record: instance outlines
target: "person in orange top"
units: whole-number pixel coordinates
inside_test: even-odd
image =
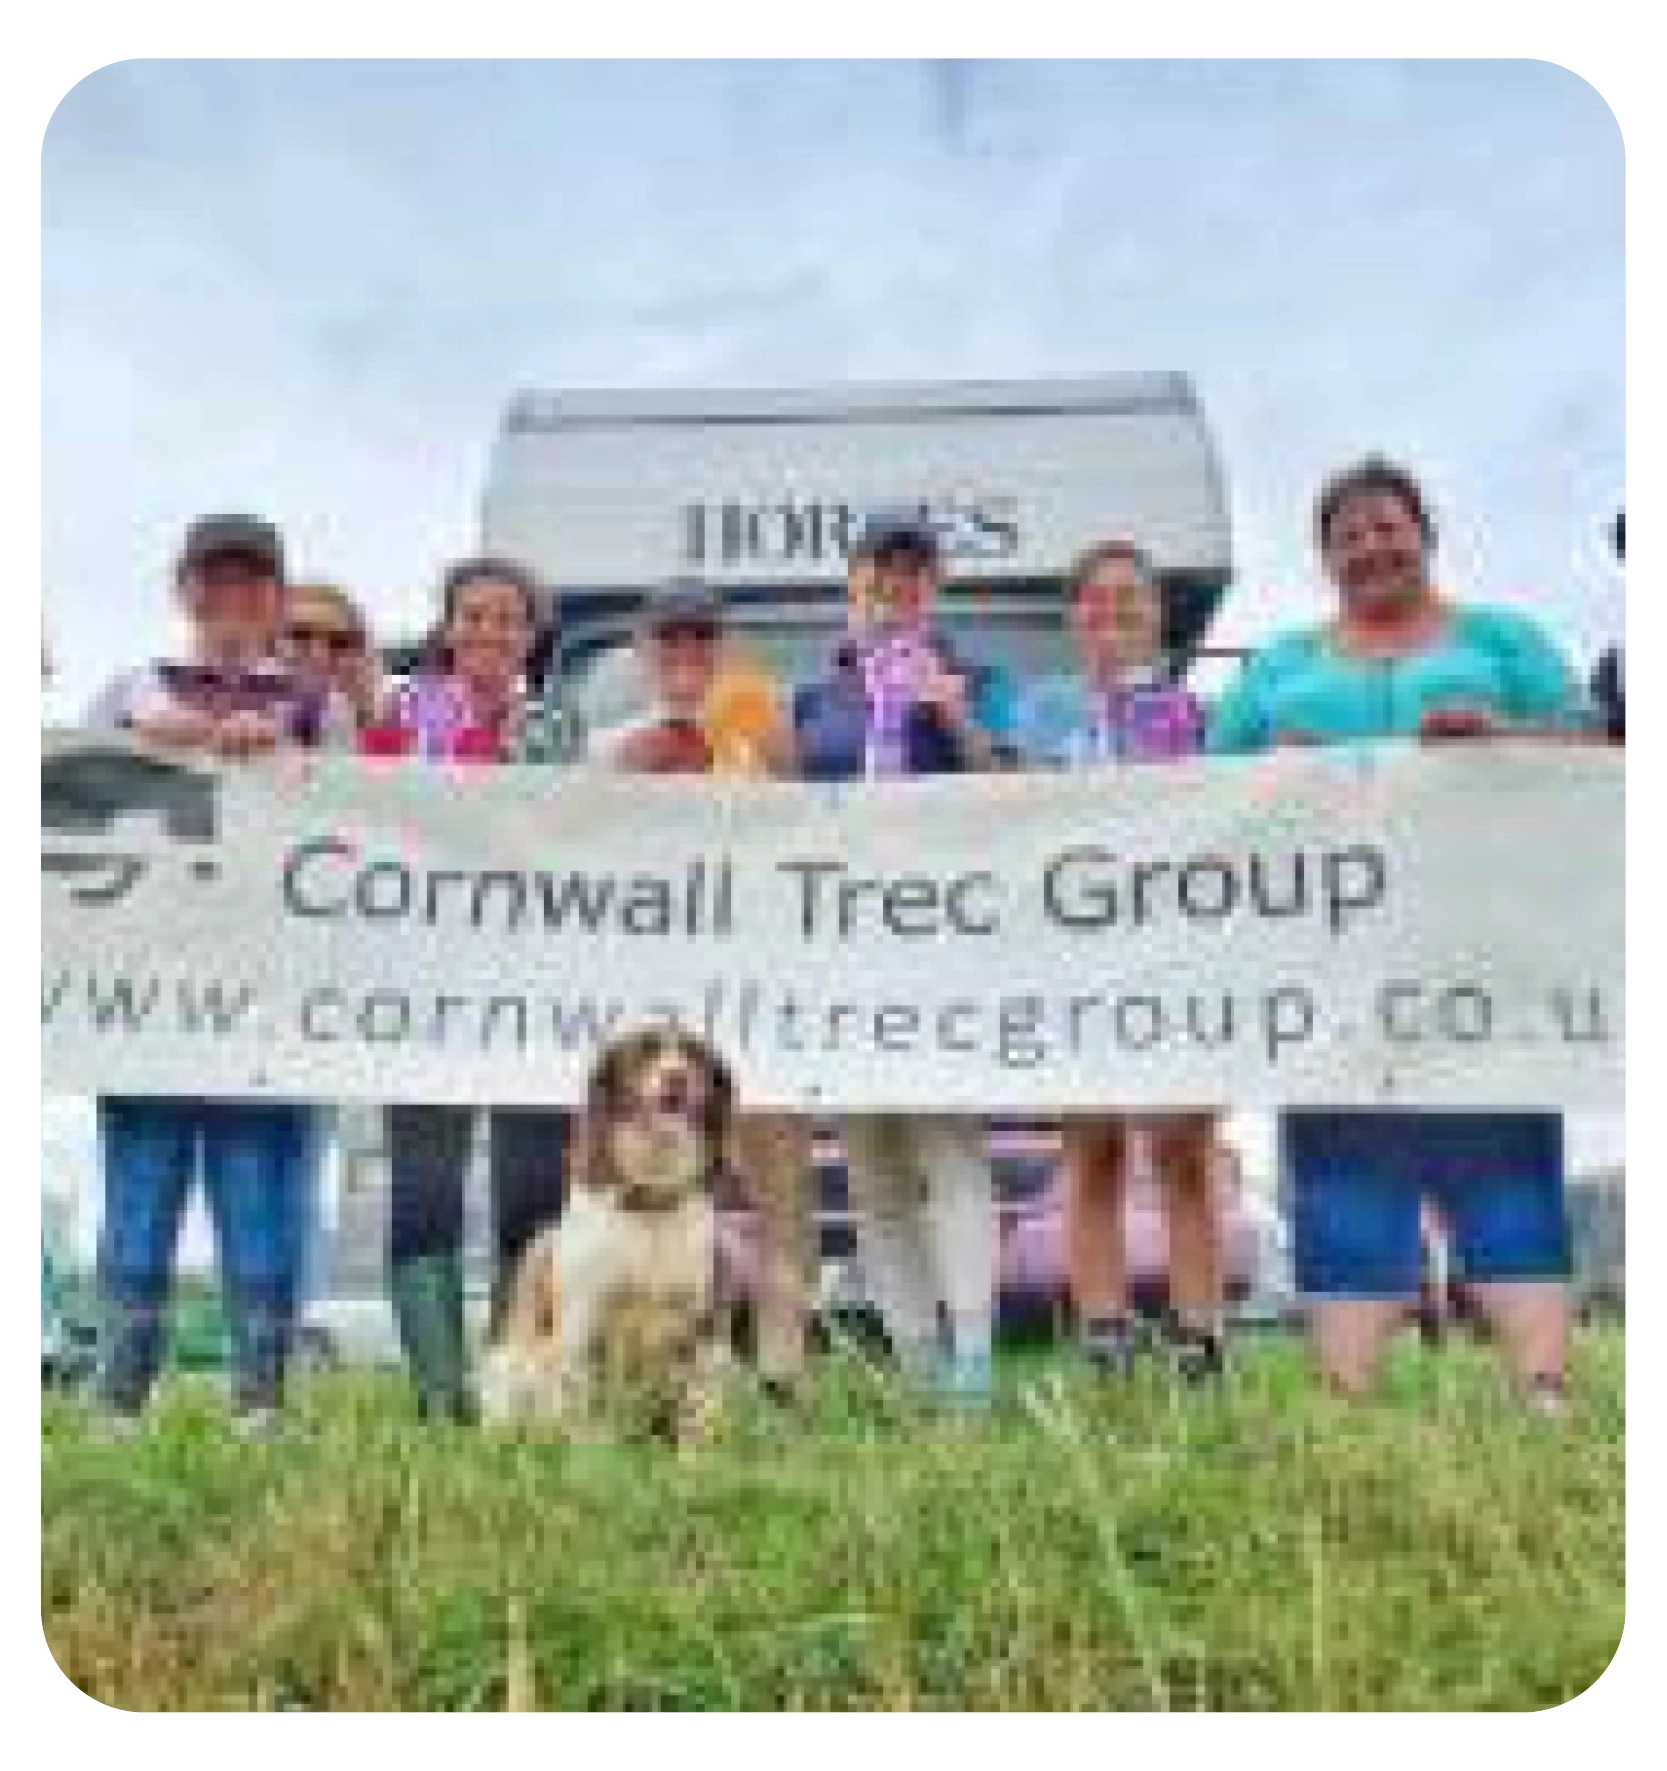
[[[774,685],[762,670],[727,644],[721,600],[711,588],[694,581],[680,579],[650,594],[636,640],[656,702],[645,716],[591,734],[589,756],[606,766],[637,772],[791,777],[794,771],[791,739]],[[811,1139],[808,1121],[790,1114],[751,1111],[738,1116],[735,1138],[736,1167],[759,1222],[760,1278],[757,1305],[757,1358],[764,1389],[779,1400],[787,1400],[803,1372],[815,1285],[817,1251],[811,1187]]]

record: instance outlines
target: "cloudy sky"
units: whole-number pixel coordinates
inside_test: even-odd
[[[1191,371],[1218,434],[1230,481],[1241,579],[1217,635],[1252,639],[1314,598],[1306,512],[1322,474],[1368,447],[1401,455],[1426,476],[1443,514],[1447,581],[1540,610],[1580,655],[1622,630],[1621,590],[1599,527],[1623,496],[1623,147],[1608,107],[1582,80],[1549,63],[449,63],[153,61],[100,69],[63,99],[43,159],[44,574],[47,621],[62,668],[57,709],[75,708],[113,668],[169,644],[168,564],[183,523],[206,509],[261,509],[292,534],[299,568],[349,582],[383,624],[415,623],[442,558],[469,547],[488,445],[505,397],[524,386],[784,385],[849,378],[1017,377],[1151,367]]]
[[[44,519],[47,613],[71,705],[117,664],[168,643],[167,566],[182,523],[208,508],[259,508],[293,534],[300,567],[349,581],[388,624],[417,618],[441,558],[469,545],[488,444],[506,395],[520,386],[780,385],[841,378],[1006,377],[1176,367],[1193,373],[1226,455],[1241,576],[1218,635],[1250,638],[1312,596],[1305,518],[1316,479],[1356,451],[1379,446],[1417,464],[1444,510],[1449,580],[1540,608],[1582,653],[1620,628],[1621,592],[1598,526],[1622,495],[1622,141],[1606,105],[1582,80],[1549,63],[440,63],[206,62],[122,63],[90,75],[58,108],[44,150]]]

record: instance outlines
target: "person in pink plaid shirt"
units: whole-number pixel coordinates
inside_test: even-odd
[[[1190,1111],[1141,1115],[1096,1114],[1065,1122],[1067,1280],[1084,1352],[1100,1369],[1125,1375],[1132,1367],[1135,1342],[1129,1294],[1125,1237],[1127,1178],[1135,1139],[1144,1138],[1166,1205],[1169,1230],[1170,1339],[1181,1375],[1193,1380],[1215,1375],[1222,1366],[1223,1257],[1212,1179],[1217,1113]],[[1045,768],[1099,768],[1180,760],[1204,749],[1206,722],[1201,704],[1169,670],[1163,647],[1164,613],[1161,589],[1143,553],[1130,541],[1108,541],[1083,553],[1070,575],[1070,623],[1080,663],[1078,670],[1037,680],[1022,697],[1015,721],[1015,744],[1027,765]]]

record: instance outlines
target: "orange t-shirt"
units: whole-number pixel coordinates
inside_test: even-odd
[[[713,772],[731,774],[768,774],[772,749],[783,726],[780,697],[770,676],[750,660],[741,659],[728,664],[714,684],[707,703],[704,724],[712,754]]]

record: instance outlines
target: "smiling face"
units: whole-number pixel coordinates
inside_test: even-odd
[[[643,636],[642,647],[645,668],[659,702],[674,716],[692,719],[699,718],[717,675],[721,653],[721,636],[716,622],[680,621],[654,628]]]
[[[526,590],[518,584],[485,576],[464,581],[453,591],[443,629],[453,672],[481,695],[493,698],[508,695],[520,681],[535,639],[533,614]]]
[[[1386,489],[1363,489],[1349,495],[1332,511],[1322,545],[1325,568],[1340,592],[1345,611],[1379,617],[1417,606],[1428,594],[1428,550],[1417,510],[1401,495]]]
[[[206,659],[221,663],[250,663],[270,656],[277,648],[284,604],[283,591],[268,565],[239,553],[213,555],[191,566],[180,579],[180,597],[195,636],[198,650]]]
[[[1091,670],[1149,664],[1161,657],[1163,642],[1163,606],[1160,591],[1143,575],[1135,559],[1122,555],[1111,555],[1101,560],[1077,587],[1070,606],[1071,627],[1078,650]]]
[[[366,659],[367,635],[349,599],[323,587],[292,587],[287,600],[283,639],[283,654],[294,671],[307,682],[350,695],[356,691]]]
[[[929,620],[940,575],[937,563],[930,555],[902,549],[880,553],[852,565],[849,581],[854,612],[864,624],[892,622],[907,626],[921,625]]]

